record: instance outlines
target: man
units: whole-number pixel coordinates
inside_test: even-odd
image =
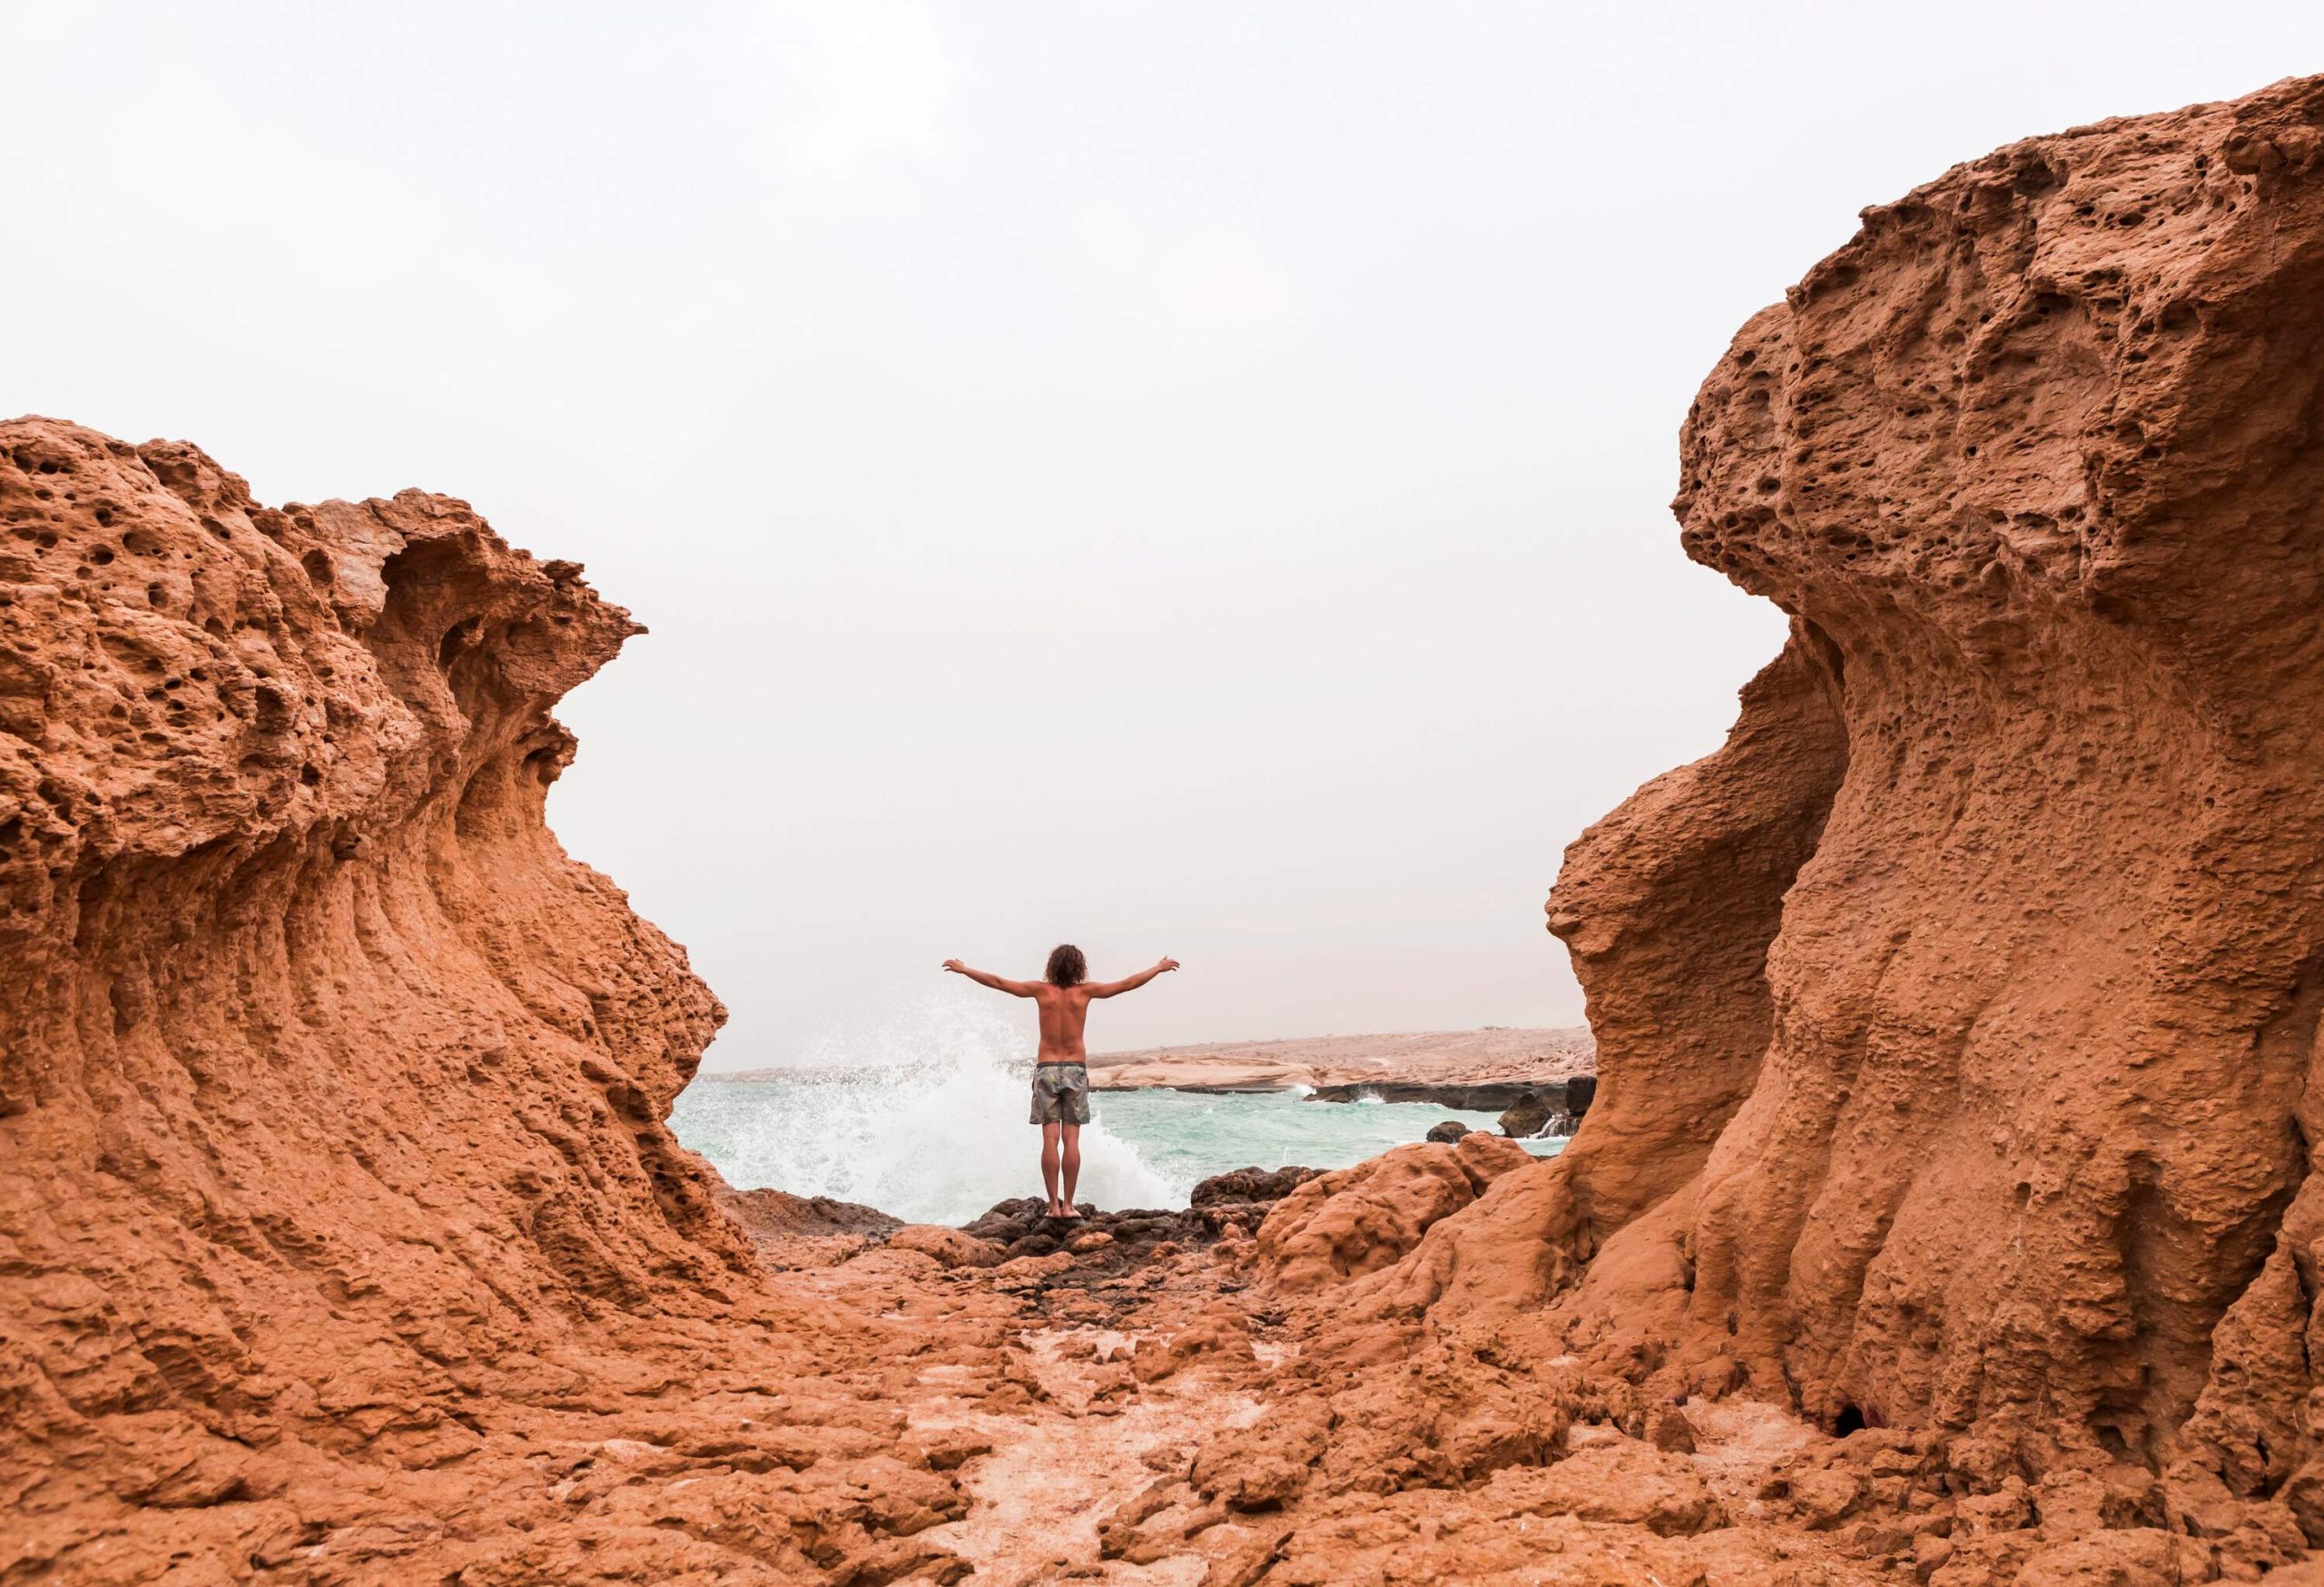
[[[943,969],[1014,996],[1034,999],[1038,1003],[1040,1036],[1032,1089],[1031,1121],[1042,1129],[1041,1168],[1050,1217],[1070,1221],[1081,1217],[1072,1202],[1080,1164],[1078,1129],[1090,1119],[1084,1032],[1088,1002],[1140,988],[1159,974],[1180,968],[1177,961],[1166,957],[1151,967],[1117,982],[1088,984],[1083,952],[1070,944],[1058,946],[1049,956],[1044,981],[1016,981],[969,968],[957,959],[946,961]]]

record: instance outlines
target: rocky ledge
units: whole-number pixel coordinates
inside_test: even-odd
[[[1502,1133],[1520,1138],[1540,1134],[1551,1119],[1561,1118],[1574,1124],[1588,1111],[1596,1092],[1596,1076],[1584,1074],[1561,1079],[1531,1082],[1504,1081],[1469,1084],[1393,1081],[1375,1081],[1315,1088],[1305,1099],[1319,1102],[1348,1104],[1370,1101],[1425,1104],[1462,1110],[1501,1113]]]
[[[1041,1198],[1005,1199],[957,1231],[970,1243],[912,1232],[930,1226],[912,1226],[892,1237],[940,1250],[950,1265],[993,1266],[1014,1258],[1047,1257],[1066,1249],[1079,1255],[1100,1255],[1108,1266],[1133,1264],[1211,1246],[1220,1239],[1248,1238],[1282,1198],[1322,1171],[1297,1166],[1275,1169],[1243,1168],[1202,1180],[1194,1188],[1187,1209],[1105,1209],[1082,1202],[1070,1219],[1049,1215]]]

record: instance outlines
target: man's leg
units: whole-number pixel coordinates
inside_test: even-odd
[[[1047,1193],[1047,1211],[1053,1216],[1058,1213],[1060,1204],[1059,1194],[1059,1150],[1060,1133],[1068,1128],[1054,1122],[1042,1124],[1041,1171]],[[1068,1160],[1075,1170],[1078,1168],[1078,1141],[1068,1148],[1069,1154]],[[1072,1181],[1070,1168],[1067,1182],[1068,1195]]]
[[[1062,1174],[1063,1192],[1060,1203],[1063,1216],[1070,1217],[1078,1216],[1074,1210],[1074,1197],[1081,1159],[1078,1140],[1079,1125],[1067,1122],[1060,1127],[1062,1137]]]

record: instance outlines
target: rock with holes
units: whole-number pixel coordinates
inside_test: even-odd
[[[612,882],[566,857],[542,821],[545,797],[576,747],[550,710],[641,629],[563,564],[515,550],[463,502],[434,495],[272,508],[193,446],[122,443],[69,423],[0,423],[0,1489],[13,1496],[0,1577],[103,1582],[278,1570],[307,1578],[539,1582],[592,1575],[802,1582],[953,1571],[942,1551],[906,1535],[959,1509],[944,1484],[895,1480],[879,1464],[894,1437],[839,1425],[777,1427],[824,1365],[832,1325],[770,1296],[711,1173],[663,1123],[724,1013],[678,947],[634,913]],[[909,1498],[893,1514],[865,1502],[867,1490]]]
[[[1752,684],[1724,748],[1649,784],[1571,847],[1548,910],[1589,996],[1600,1089],[1570,1150],[1472,1214],[1447,1220],[1365,1296],[1449,1326],[1530,1328],[1662,1394],[1688,1389],[1709,1365],[1830,1425],[1975,1430],[2003,1459],[1971,1482],[2187,1459],[2242,1505],[2293,1486],[2295,1516],[2316,1513],[2293,1479],[2324,1454],[2311,1356],[2324,1178],[2311,1174],[2324,942],[2324,478],[2316,397],[2324,371],[2324,80],[2297,79],[2237,100],[2014,143],[1865,214],[1858,235],[1744,327],[1702,387],[1682,432],[1676,509],[1688,553],[1788,614],[1789,642]]]

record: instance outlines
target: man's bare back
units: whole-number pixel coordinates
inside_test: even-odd
[[[1037,1063],[1086,1063],[1085,1031],[1088,1010],[1094,992],[1088,985],[1059,987],[1044,982],[1035,984],[1033,994],[1039,1012],[1039,1038]]]
[[[1072,1199],[1079,1167],[1078,1128],[1089,1119],[1084,1028],[1090,1001],[1140,988],[1160,974],[1178,969],[1177,961],[1166,957],[1150,968],[1115,982],[1091,983],[1086,980],[1086,965],[1079,950],[1065,944],[1052,952],[1043,981],[1017,981],[970,968],[958,960],[947,960],[942,968],[1011,995],[1034,999],[1039,1011],[1039,1039],[1034,1079],[1031,1120],[1043,1129],[1042,1167],[1050,1216],[1069,1219],[1079,1217]],[[1063,1193],[1058,1182],[1062,1166]]]

